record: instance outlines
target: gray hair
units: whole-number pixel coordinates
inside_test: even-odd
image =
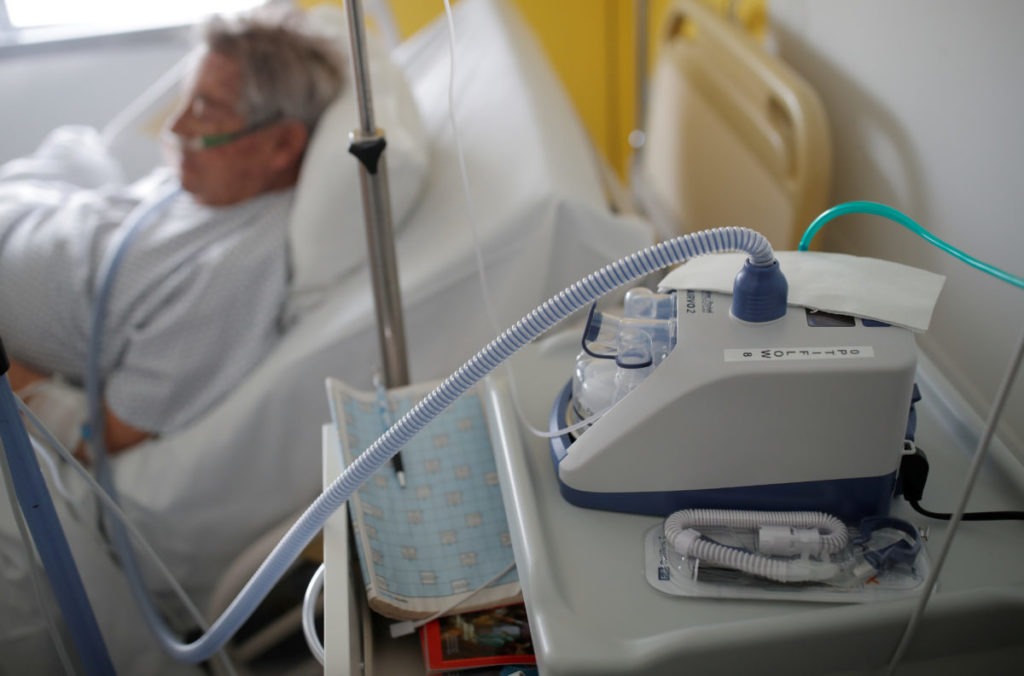
[[[269,5],[235,16],[213,16],[203,26],[203,39],[206,49],[235,59],[241,67],[243,82],[241,112],[251,122],[260,122],[276,116],[299,120],[312,130],[328,105],[339,95],[344,84],[345,59],[338,36],[315,27],[306,12],[293,7]]]

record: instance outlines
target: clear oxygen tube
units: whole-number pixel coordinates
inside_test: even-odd
[[[180,661],[196,663],[206,660],[223,646],[253,612],[306,546],[321,529],[326,521],[364,482],[442,411],[516,352],[566,318],[615,289],[655,271],[705,254],[734,251],[747,252],[748,260],[743,272],[773,270],[782,278],[769,241],[757,231],[739,227],[725,227],[693,233],[654,245],[614,262],[576,282],[532,311],[495,339],[440,384],[361,454],[307,509],[293,525],[233,601],[206,633],[190,643],[183,643],[167,629],[155,614],[142,585],[137,563],[123,533],[113,541],[129,575],[136,578],[132,586],[148,619],[161,628],[156,635],[165,651]],[[752,276],[739,274],[734,295],[765,309],[762,320],[768,321],[785,313],[785,282],[774,286],[764,300],[764,284],[750,289],[740,280]],[[114,253],[105,274],[112,279],[102,285],[101,295],[109,294],[122,252]],[[98,336],[106,300],[98,298],[95,329]],[[94,430],[101,430],[98,402],[90,406]],[[93,370],[94,385],[88,390],[95,403],[99,401],[98,370]],[[113,488],[107,463],[103,459],[96,464],[106,476],[107,491]],[[141,213],[135,227],[142,227],[152,217]],[[131,242],[133,231],[129,230],[122,242],[122,248]],[[99,447],[101,434],[90,434],[93,445]],[[157,201],[149,211],[154,211],[174,194]],[[98,346],[94,344],[93,367],[98,364]]]
[[[884,217],[904,227],[939,249],[970,266],[1018,288],[1024,288],[1024,277],[1010,273],[986,262],[982,261],[950,244],[928,231],[913,219],[896,209],[884,204],[868,201],[851,201],[834,206],[817,217],[806,230],[798,245],[798,250],[806,251],[817,232],[829,222],[841,216],[849,214],[867,214]]]
[[[121,263],[134,241],[181,191],[180,186],[173,184],[151,202],[143,202],[129,216],[123,227],[121,238],[107,253],[101,264],[98,278],[99,282],[92,311],[84,384],[87,402],[87,423],[83,436],[94,462],[97,482],[114,502],[119,502],[105,443],[105,419],[102,402],[102,379],[101,375],[102,341],[108,305]],[[174,647],[180,640],[162,618],[149,594],[125,525],[109,507],[104,505],[111,542],[121,564],[131,593],[147,625],[162,648],[178,660],[183,658]],[[212,657],[218,650],[214,650],[206,657]]]

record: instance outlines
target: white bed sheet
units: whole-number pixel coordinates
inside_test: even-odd
[[[188,431],[141,446],[115,460],[115,474],[125,508],[187,589],[202,603],[234,557],[262,533],[305,507],[319,491],[321,469],[320,428],[330,419],[323,380],[330,375],[360,387],[368,386],[379,358],[369,273],[364,265],[345,277],[326,301],[293,326],[280,345],[239,388]],[[603,265],[653,242],[653,233],[647,223],[611,214],[605,205],[599,170],[588,138],[541,49],[512,7],[502,0],[464,0],[455,6],[455,112],[472,190],[472,216],[479,230],[491,299],[502,329],[571,283]],[[396,240],[411,372],[414,382],[446,376],[494,337],[478,276],[468,207],[463,196],[448,107],[449,46],[446,26],[441,19],[396,49],[394,56],[409,78],[431,141],[430,174],[421,200]]]

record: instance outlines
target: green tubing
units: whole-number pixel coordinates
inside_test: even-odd
[[[1024,288],[1024,278],[1004,271],[994,266],[979,260],[945,242],[926,230],[912,219],[896,209],[884,204],[867,201],[851,201],[832,207],[817,217],[806,230],[798,245],[798,250],[806,251],[815,234],[828,222],[840,216],[851,213],[863,213],[885,217],[905,227],[940,249],[965,263],[994,277],[1019,288]]]

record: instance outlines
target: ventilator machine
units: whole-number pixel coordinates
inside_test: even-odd
[[[888,512],[904,447],[916,365],[916,345],[911,331],[877,321],[786,305],[786,280],[777,263],[768,269],[747,267],[738,275],[736,296],[704,290],[661,288],[657,294],[642,287],[627,292],[620,316],[590,310],[574,375],[554,404],[550,424],[554,431],[582,422],[581,428],[552,437],[551,452],[563,497],[575,505],[613,511],[658,515],[689,508],[780,510],[823,510],[850,521]],[[751,306],[745,287],[769,290],[765,304]]]

